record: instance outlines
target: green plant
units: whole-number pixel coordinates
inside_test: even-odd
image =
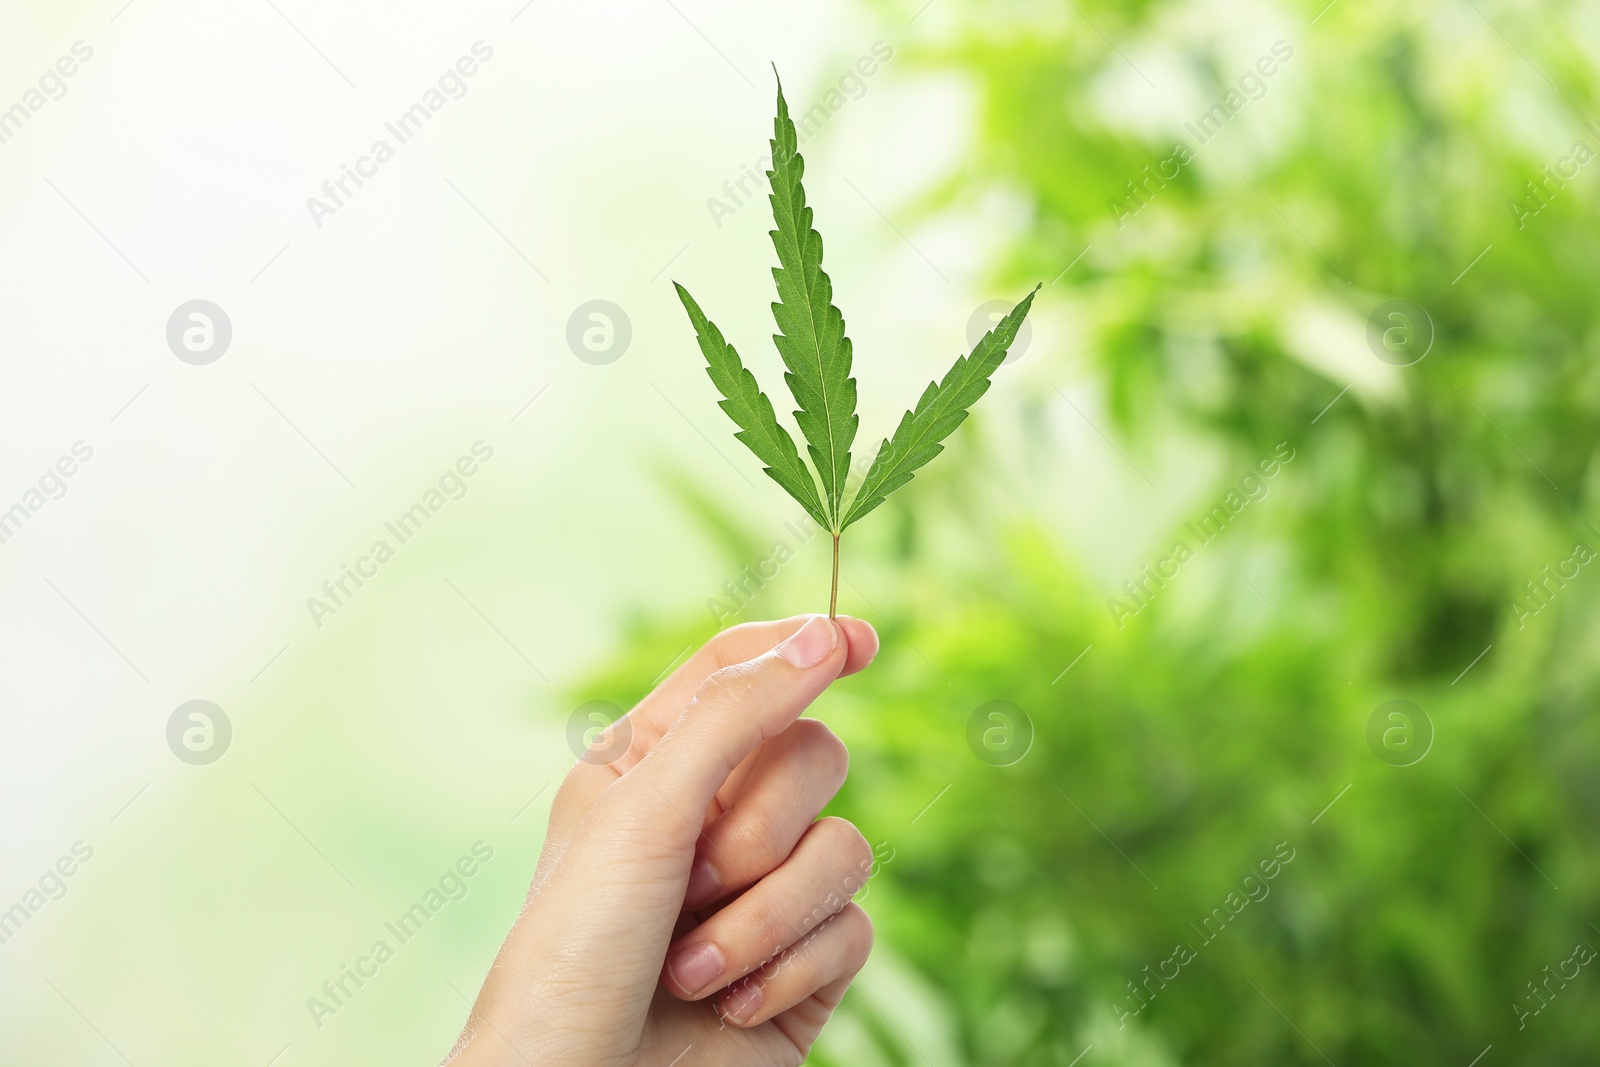
[[[823,246],[803,189],[804,163],[780,83],[772,151],[773,169],[767,172],[776,229],[770,232],[780,261],[773,271],[779,298],[772,306],[779,333],[773,337],[787,370],[784,377],[797,406],[794,415],[812,460],[809,468],[801,458],[793,438],[777,420],[773,404],[722,333],[683,286],[673,282],[694,327],[711,378],[723,398],[719,405],[739,428],[735,436],[765,464],[765,471],[832,535],[833,559],[829,617],[836,613],[840,538],[844,529],[873,510],[944,448],[942,442],[966,417],[971,406],[984,394],[1029,311],[1037,286],[936,383],[930,383],[914,407],[903,416],[893,435],[881,444],[864,478],[851,494],[847,490],[851,448],[858,428],[856,382],[851,376],[852,348],[841,311],[833,304],[831,281],[822,268]]]

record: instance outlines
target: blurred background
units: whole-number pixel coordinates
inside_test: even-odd
[[[1600,7],[1592,3],[1152,2],[490,3],[111,0],[7,7],[0,25],[0,319],[8,386],[0,395],[0,1064],[435,1064],[446,1052],[530,878],[551,796],[594,714],[627,706],[722,625],[824,609],[829,551],[730,435],[669,282],[689,284],[771,390],[769,212],[758,182],[778,67],[802,128],[809,194],[855,349],[866,448],[1010,301],[1043,282],[1028,334],[946,454],[845,539],[840,607],[877,625],[884,653],[812,709],[852,746],[852,777],[831,810],[858,822],[881,857],[863,902],[879,927],[877,952],[811,1059],[824,1065],[1573,1064],[1594,1062],[1600,877],[1595,571]],[[396,951],[331,1012],[313,1006],[383,939]],[[444,904],[403,944],[386,925],[434,891]],[[470,880],[440,880],[459,858],[489,853]]]

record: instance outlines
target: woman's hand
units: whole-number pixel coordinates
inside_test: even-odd
[[[872,850],[855,826],[840,819],[815,819],[846,778],[847,751],[826,725],[798,717],[835,678],[865,668],[879,648],[875,632],[860,619],[815,616],[739,626],[720,633],[627,715],[602,733],[566,778],[553,803],[548,834],[525,907],[495,960],[450,1062],[453,1067],[789,1067],[800,1064],[871,949],[872,924],[851,898],[872,872]]]

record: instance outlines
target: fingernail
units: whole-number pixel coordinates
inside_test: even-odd
[[[725,963],[721,951],[712,943],[701,943],[679,951],[668,969],[675,982],[689,995],[693,996],[702,992],[721,976]]]
[[[809,669],[824,660],[836,647],[838,640],[837,630],[826,617],[818,615],[809,620],[801,629],[777,647],[778,655],[792,666],[801,669]]]
[[[712,900],[720,885],[720,877],[711,863],[705,859],[699,859],[693,865],[685,893],[685,906],[691,908],[697,907]]]
[[[723,1001],[723,1014],[728,1021],[738,1024],[748,1023],[759,1011],[763,998],[762,986],[755,982],[748,982],[739,988],[730,992]]]

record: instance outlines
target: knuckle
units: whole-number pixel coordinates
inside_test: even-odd
[[[755,670],[750,664],[741,663],[721,667],[709,675],[696,692],[690,708],[699,705],[718,704],[723,705],[748,703],[754,695],[754,678]]]
[[[725,866],[719,854],[739,857],[739,866],[745,870],[744,876],[735,871],[726,872],[743,881],[748,877],[761,878],[775,868],[788,856],[786,852],[781,851],[776,828],[768,817],[753,809],[740,813],[736,807],[732,817],[720,820],[714,824],[710,832],[717,846],[715,862]]]
[[[826,778],[840,784],[846,779],[849,766],[849,751],[844,742],[824,723],[817,719],[801,718],[789,728],[797,732],[797,743],[815,756]]]
[[[643,814],[628,792],[622,780],[618,779],[610,784],[595,797],[580,826],[580,831],[587,832],[599,826],[619,834],[628,832],[642,821]]]
[[[764,898],[753,902],[745,923],[747,933],[740,941],[751,946],[752,965],[757,965],[775,958],[806,934],[820,920],[807,913],[798,913],[778,900]]]
[[[849,955],[855,969],[860,967],[870,953],[875,942],[875,927],[868,913],[857,904],[850,903],[833,921],[841,923],[851,948]]]
[[[812,832],[818,836],[822,845],[853,874],[859,873],[863,878],[871,873],[874,858],[872,848],[860,830],[852,823],[842,818],[832,816],[819,820],[814,826]]]

